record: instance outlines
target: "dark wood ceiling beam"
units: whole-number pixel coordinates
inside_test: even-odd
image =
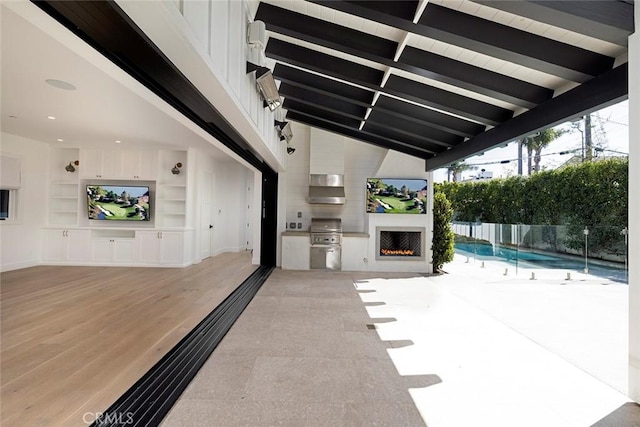
[[[485,126],[427,108],[420,106],[392,97],[381,95],[376,103],[376,111],[380,111],[407,120],[413,121],[418,124],[422,124],[464,137],[470,138],[485,130]]]
[[[407,98],[419,103],[446,111],[476,121],[494,126],[511,117],[514,112],[497,106],[393,75],[389,78],[384,88],[373,82],[377,79],[381,80],[383,72],[371,68],[286,42],[278,39],[270,39],[265,51],[267,57],[274,59],[359,85],[369,89]]]
[[[410,145],[413,147],[425,149],[429,150],[433,153],[437,153],[443,151],[443,146],[439,144],[435,144],[432,140],[424,138],[419,138],[407,132],[385,126],[373,121],[366,121],[362,131],[365,132],[369,132],[376,135],[396,141],[401,141]]]
[[[425,160],[433,156],[428,151],[417,149],[408,145],[393,141],[371,134],[331,122],[330,120],[326,120],[309,115],[303,112],[289,111],[286,118],[289,120],[294,121],[314,127],[322,129],[386,149],[390,149],[420,158]]]
[[[430,3],[418,24],[423,35],[465,48],[577,82],[584,82],[610,69],[614,63],[614,58],[603,55],[514,28]]]
[[[286,100],[293,100],[301,102],[343,115],[360,121],[364,120],[367,108],[362,106],[357,105],[332,97],[323,95],[317,92],[299,86],[295,86],[288,83],[282,83],[279,88],[280,95],[284,96]]]
[[[463,137],[446,132],[423,124],[419,124],[413,121],[394,115],[390,115],[383,110],[379,110],[376,106],[368,118],[365,127],[370,123],[379,125],[392,130],[406,135],[413,139],[425,141],[446,148],[456,145],[464,141]]]
[[[361,122],[358,120],[340,113],[309,102],[294,99],[289,97],[284,100],[283,106],[287,111],[287,118],[296,113],[303,114],[309,118],[331,123],[344,129],[349,129],[352,135],[362,134],[379,142],[383,141],[388,144],[393,144],[394,149],[403,148],[403,150],[412,149],[420,153],[423,158],[426,154],[431,155],[446,149],[441,143],[432,141],[427,138],[412,135],[407,132],[393,128],[374,122],[366,122],[365,126],[361,131],[359,128]]]
[[[284,98],[283,107],[288,111],[292,111],[303,112],[309,115],[331,121],[333,123],[348,127],[354,129],[358,129],[360,125],[361,120],[324,108],[320,106],[310,104],[305,102],[301,102],[292,98]]]
[[[634,5],[625,2],[606,0],[542,1],[483,0],[473,0],[477,3],[508,12],[561,28],[613,43],[622,46],[628,46],[628,36],[634,32]]]
[[[477,136],[450,150],[446,151],[427,161],[425,168],[429,171],[446,166],[455,161],[466,158],[540,130],[552,127],[574,118],[619,102],[627,98],[628,94],[628,64],[624,63],[612,70],[550,100],[545,103]]]
[[[577,82],[583,82],[610,69],[614,62],[613,58],[510,27],[434,4],[429,3],[417,24],[387,13],[373,2],[344,1],[309,0],[321,5],[348,13],[451,44]]]
[[[553,96],[552,90],[479,67],[449,58],[410,47],[406,47],[397,62],[393,59],[399,43],[379,37],[265,3],[260,3],[255,19],[263,21],[269,31],[298,39],[369,60],[390,67],[399,69],[462,88],[493,98],[527,108],[531,108]]]
[[[388,80],[384,88],[384,92],[417,102],[438,109],[489,125],[495,126],[512,117],[513,112],[510,110],[440,89],[398,76],[392,75]]]
[[[375,91],[379,90],[381,81],[384,73],[382,71],[329,55],[277,39],[271,38],[268,43],[265,52],[267,57],[324,74],[336,78],[351,82]]]
[[[279,63],[275,67],[273,73],[276,79],[281,80],[280,93],[285,96],[295,95],[299,100],[301,96],[290,92],[290,87],[296,87],[302,90],[316,93],[343,101],[365,108],[370,107],[372,103],[373,92],[356,87]],[[444,113],[381,94],[374,109],[401,119],[444,131],[454,135],[469,138],[483,131],[485,126]]]
[[[360,106],[368,107],[372,105],[375,91],[367,90],[332,79],[315,74],[296,68],[291,67],[281,63],[277,63],[274,68],[273,74],[276,79],[293,85],[298,86],[326,95],[347,101]]]
[[[553,90],[549,89],[459,61],[411,47],[407,46],[394,66],[400,69],[438,81],[475,92],[490,97],[522,107],[531,108],[553,97]]]
[[[395,135],[403,135],[395,138],[413,144],[420,145],[424,143],[432,145],[431,150],[442,151],[440,147],[449,148],[462,142],[464,138],[460,136],[397,116],[391,115],[375,107],[366,122],[376,124],[390,130]],[[299,87],[288,84],[282,84],[279,89],[280,94],[285,97],[284,108],[300,109],[300,103],[315,109],[321,109],[327,112],[343,116],[347,119],[357,120],[358,126],[365,116],[366,108],[352,104]],[[351,122],[355,126],[356,122]],[[340,122],[346,124],[348,122]]]
[[[255,19],[265,22],[267,30],[328,47],[341,51],[357,55],[366,52],[374,57],[386,58],[392,60],[399,44],[393,41],[336,24],[269,4],[261,2],[256,12]]]

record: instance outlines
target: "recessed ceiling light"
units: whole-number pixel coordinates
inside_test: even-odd
[[[50,85],[60,89],[73,91],[71,90],[76,90],[75,86],[67,82],[61,80],[53,79],[47,79],[46,82]]]
[[[53,116],[48,116],[47,118],[51,120],[55,120],[56,118]]]
[[[60,138],[58,138],[57,141],[59,142],[63,142],[64,140]]]
[[[119,140],[114,141],[118,144],[119,144],[122,142]]]

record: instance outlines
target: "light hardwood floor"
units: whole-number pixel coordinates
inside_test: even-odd
[[[0,277],[1,340],[0,363],[2,426],[66,426],[85,425],[95,419],[95,413],[104,411],[108,407],[256,269],[248,252],[223,254],[186,268],[78,267],[42,266],[2,273]]]

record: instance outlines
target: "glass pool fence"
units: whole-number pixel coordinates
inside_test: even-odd
[[[517,275],[519,268],[536,269],[555,269],[569,272],[584,273],[622,283],[628,283],[628,250],[627,229],[613,226],[553,225],[500,224],[488,223],[471,223],[453,222],[452,227],[455,234],[455,252],[475,261],[498,261],[505,262],[514,267]]]

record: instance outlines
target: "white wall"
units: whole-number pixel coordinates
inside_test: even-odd
[[[388,151],[372,177],[387,178],[423,178],[427,180],[429,191],[427,215],[391,215],[367,214],[368,232],[370,236],[368,250],[368,270],[373,271],[387,271],[422,272],[429,273],[433,272],[432,262],[433,212],[433,180],[431,172],[425,172],[425,160],[394,151]],[[419,227],[424,228],[424,241],[425,259],[420,261],[406,260],[376,260],[376,227]]]
[[[200,190],[202,186],[203,170],[212,171],[214,184],[212,206],[212,219],[216,227],[213,250],[214,255],[224,252],[236,252],[246,249],[247,234],[255,239],[255,228],[259,232],[260,224],[255,219],[256,202],[254,197],[260,197],[260,192],[253,191],[255,172],[233,160],[225,160],[215,159],[205,152],[193,149],[189,149],[186,167],[189,203],[187,207],[186,228],[194,230],[194,238],[187,241],[186,264],[201,262],[201,221]],[[49,169],[50,159],[53,154],[48,144],[4,133],[2,133],[1,154],[20,158],[22,183],[18,193],[19,210],[17,221],[0,221],[0,271],[5,271],[39,265],[42,259],[43,241],[43,229],[47,224],[49,180],[51,175]],[[247,195],[249,187],[252,193]]]
[[[372,177],[403,178],[423,178],[428,180],[432,192],[432,174],[425,171],[424,160],[316,129],[311,130],[308,126],[297,123],[291,123],[294,135],[293,144],[297,150],[290,157],[286,173],[279,177],[287,183],[281,183],[281,200],[286,200],[285,216],[287,225],[292,222],[302,224],[302,230],[307,232],[312,217],[341,217],[344,231],[370,233],[368,249],[368,269],[374,271],[408,271],[431,272],[432,206],[428,206],[428,215],[379,215],[366,213],[366,179]],[[307,202],[309,179],[312,163],[317,164],[317,160],[310,161],[310,151],[311,138],[315,139],[313,144],[340,139],[344,142],[343,158],[334,160],[336,164],[344,164],[344,175],[346,203],[342,205],[312,205]],[[425,262],[385,261],[375,262],[375,235],[371,230],[375,231],[375,225],[419,226],[425,228],[427,241],[426,246]],[[297,213],[302,212],[302,218],[298,218]]]
[[[40,264],[42,249],[42,228],[45,224],[47,216],[48,172],[48,159],[49,145],[9,134],[1,133],[1,154],[19,158],[21,162],[21,186],[18,192],[18,216],[16,221],[0,221],[0,271],[7,271],[36,265]]]
[[[129,16],[178,68],[272,168],[277,171],[285,170],[287,158],[285,145],[280,143],[274,124],[275,113],[262,106],[262,102],[255,86],[255,76],[246,74],[246,61],[266,65],[263,53],[249,48],[246,42],[247,25],[251,19],[248,0],[184,0],[180,2],[152,2],[124,0],[117,0],[118,4]]]
[[[636,32],[629,39],[629,117],[633,119],[629,121],[629,216],[629,228],[630,232],[629,243],[629,377],[629,395],[635,402],[640,402],[640,266],[637,261],[640,257],[640,194],[636,191],[632,191],[632,186],[640,182],[640,123],[637,119],[640,115],[640,67],[640,2],[635,2],[635,24]]]
[[[344,158],[335,161],[344,162],[345,168],[344,174],[346,203],[342,205],[312,205],[307,202],[310,170],[310,146],[311,130],[308,126],[296,123],[291,123],[294,136],[293,143],[296,150],[289,158],[286,176],[280,178],[286,180],[286,222],[302,223],[302,230],[309,230],[311,217],[341,217],[344,231],[365,232],[365,203],[366,179],[375,175],[378,166],[386,155],[386,150],[345,137],[338,137],[344,140]],[[322,140],[323,134],[328,138],[335,138],[336,134],[314,129],[314,138]],[[298,212],[302,212],[302,218],[297,217]]]

